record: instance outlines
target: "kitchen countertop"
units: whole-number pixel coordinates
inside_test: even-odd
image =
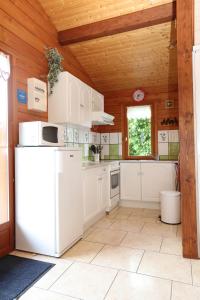
[[[119,160],[120,163],[135,163],[139,162],[146,163],[178,163],[178,161],[174,161],[168,160],[164,161],[166,160]]]
[[[100,167],[108,166],[114,161],[110,161],[106,160],[108,161],[93,162],[91,161],[83,162],[82,164],[82,168],[83,170],[86,169]]]
[[[136,163],[140,162],[145,163],[165,163],[163,164],[170,163],[178,163],[178,161],[169,161],[151,160],[102,160],[99,162],[86,161],[82,163],[82,168],[83,170],[86,169],[100,167],[108,166],[113,163],[115,162],[126,163]]]

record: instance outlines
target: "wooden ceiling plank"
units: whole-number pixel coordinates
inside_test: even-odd
[[[168,22],[174,20],[176,17],[176,2],[166,4],[128,14],[100,21],[90,24],[88,24],[73,28],[58,32],[58,38],[61,45],[67,45],[80,42],[111,35],[124,32],[152,26]]]

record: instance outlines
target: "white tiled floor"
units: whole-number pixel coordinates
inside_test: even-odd
[[[158,217],[159,213],[157,210],[118,208],[113,211],[109,216],[106,216],[99,221],[84,234],[83,240],[79,242],[59,259],[15,251],[13,254],[40,260],[48,261],[57,264],[31,288],[19,299],[28,300],[70,300],[74,299],[91,300],[194,300],[200,300],[200,261],[182,259],[181,230],[181,226],[171,226],[160,223]]]

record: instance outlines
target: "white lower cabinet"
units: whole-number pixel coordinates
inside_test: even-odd
[[[175,190],[175,178],[176,174],[175,169],[175,164],[171,162],[167,163],[167,162],[126,162],[120,163],[121,177],[121,193],[120,191],[121,200],[135,201],[154,202],[159,202],[159,197],[160,191],[167,190]]]
[[[141,164],[139,163],[121,163],[120,166],[120,176],[121,180],[120,185],[120,189],[121,199],[126,200],[137,200],[137,201],[141,200]]]
[[[85,229],[92,225],[93,224],[98,220],[100,216],[104,214],[106,210],[106,207],[109,195],[109,190],[108,192],[109,184],[109,176],[108,167],[99,167],[95,168],[91,168],[83,170],[83,196],[84,218],[84,225]]]
[[[144,201],[159,202],[160,192],[160,191],[171,190],[175,190],[175,167],[174,163],[142,163],[141,165],[142,187],[142,200]]]

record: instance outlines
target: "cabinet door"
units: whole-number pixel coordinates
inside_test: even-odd
[[[68,90],[69,96],[69,122],[73,124],[80,124],[80,103],[81,87],[81,83],[79,79],[70,74],[69,77],[69,92]]]
[[[69,87],[68,88],[69,80],[69,73],[67,72],[61,72],[58,77],[58,82],[55,83],[52,94],[48,96],[48,121],[51,123],[64,123],[69,122],[69,99],[68,95]]]
[[[98,206],[99,212],[105,211],[106,209],[107,204],[109,196],[109,190],[108,192],[109,184],[108,186],[109,180],[108,173],[104,173],[98,176]]]
[[[96,90],[92,89],[92,111],[104,111],[104,96],[98,92]]]
[[[91,114],[92,110],[91,105],[91,88],[87,85],[84,83],[81,84],[80,102],[80,124],[83,126],[91,127]]]
[[[99,187],[98,184],[98,175],[96,167],[95,170],[87,170],[83,171],[83,197],[84,217],[84,223],[85,223],[91,219],[97,214],[99,209],[98,204]]]
[[[133,163],[129,162],[131,163],[121,163],[120,166],[120,190],[121,200],[141,200],[141,174],[140,163]]]
[[[160,191],[169,190],[175,190],[175,165],[172,163],[163,163],[157,162],[159,163],[143,163],[141,164],[142,180],[142,200],[144,201],[159,202],[159,195]]]

